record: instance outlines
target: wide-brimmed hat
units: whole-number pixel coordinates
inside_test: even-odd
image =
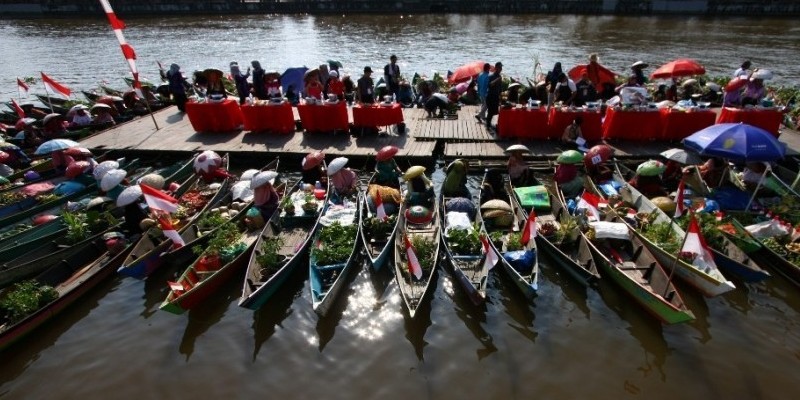
[[[329,163],[327,173],[330,176],[340,171],[346,165],[349,160],[345,157],[337,157]]]
[[[273,184],[278,175],[278,173],[274,171],[262,171],[255,175],[250,182],[250,188],[255,189],[268,183]]]
[[[131,185],[133,186],[126,187],[119,195],[116,202],[118,206],[122,207],[133,203],[137,201],[142,195],[142,191],[140,185]]]
[[[395,146],[391,145],[387,145],[379,150],[376,156],[376,161],[386,161],[390,159],[396,155],[399,149]]]
[[[373,71],[370,66],[366,66],[365,68],[364,66],[364,73],[369,73],[373,72]]]
[[[42,120],[43,125],[46,125],[55,120],[64,120],[64,116],[58,113],[50,113],[45,116]]]
[[[516,144],[508,147],[505,151],[506,153],[517,152],[525,152],[530,153],[530,149],[528,147],[521,144]]]
[[[424,166],[415,165],[417,166],[412,166],[408,168],[403,176],[404,180],[409,180],[420,176],[424,174],[424,173],[426,169]]]
[[[640,60],[641,61],[637,61],[631,65],[631,68],[639,68],[643,69],[648,67],[650,65],[644,62]]]
[[[303,160],[301,165],[304,170],[310,170],[320,165],[324,159],[325,156],[323,152],[319,151],[315,151],[305,156]]]

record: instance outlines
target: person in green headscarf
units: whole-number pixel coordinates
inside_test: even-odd
[[[467,176],[468,162],[462,159],[457,159],[450,164],[446,169],[447,175],[442,186],[443,195],[447,197],[471,197],[466,185],[467,181]]]
[[[394,159],[394,156],[398,150],[396,146],[385,146],[376,156],[376,161],[375,170],[376,174],[375,179],[375,183],[386,186],[395,187],[399,186],[398,178],[404,173],[399,167]]]

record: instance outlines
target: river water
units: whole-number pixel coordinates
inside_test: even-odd
[[[254,313],[236,306],[242,278],[238,277],[200,307],[180,317],[158,311],[172,267],[147,282],[115,278],[99,286],[53,321],[0,356],[0,398],[252,398],[462,398],[521,399],[622,398],[785,399],[800,396],[797,382],[800,353],[800,291],[778,276],[759,284],[738,284],[739,290],[708,300],[680,284],[684,299],[698,321],[677,326],[662,326],[609,281],[592,290],[575,284],[551,262],[543,257],[539,297],[528,303],[502,273],[491,276],[486,306],[473,307],[445,269],[440,269],[433,297],[412,322],[404,315],[395,284],[383,294],[368,271],[360,271],[329,316],[320,320],[312,310],[303,267],[262,310]],[[392,52],[398,55],[403,73],[445,71],[472,59],[501,60],[513,77],[531,76],[536,59],[548,69],[558,60],[567,68],[597,51],[603,63],[620,72],[639,58],[655,66],[678,57],[697,58],[712,75],[728,75],[746,58],[777,73],[776,83],[794,84],[800,71],[797,60],[800,29],[790,20],[541,16],[226,16],[127,20],[126,38],[136,48],[143,75],[157,79],[156,60],[179,63],[185,71],[259,59],[266,68],[315,65],[329,58],[340,59],[348,72],[357,74],[363,66],[381,67]],[[0,96],[16,96],[15,76],[36,76],[42,70],[76,90],[90,89],[103,80],[120,87],[127,69],[106,20],[0,20]]]

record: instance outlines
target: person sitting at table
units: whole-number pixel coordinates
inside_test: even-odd
[[[318,72],[309,74],[306,78],[304,90],[305,95],[318,100],[322,99],[323,93],[323,86],[320,81],[320,77]]]
[[[280,74],[274,71],[270,72],[265,74],[264,80],[265,79],[264,88],[266,96],[266,99],[280,98],[282,97],[281,88]]]
[[[346,75],[341,79],[344,87],[344,92],[345,100],[349,103],[347,104],[351,104],[355,101],[356,95],[356,88],[355,84],[352,79],[349,75]]]
[[[425,108],[428,118],[434,118],[438,109],[438,118],[444,118],[445,112],[449,111],[451,105],[458,101],[458,94],[456,88],[451,88],[448,94],[446,95],[442,93],[434,93],[425,104]]]
[[[578,116],[574,118],[572,123],[566,127],[562,135],[561,140],[563,144],[577,147],[581,147],[586,144],[586,140],[583,138],[581,129],[582,121],[582,117]]]
[[[347,157],[339,157],[331,161],[327,173],[335,193],[341,196],[346,196],[355,193],[357,189],[358,177],[356,173],[349,168],[344,168],[348,161]]]
[[[467,180],[468,164],[466,160],[461,159],[457,159],[448,165],[445,171],[447,173],[441,189],[444,196],[449,197],[471,197],[467,185]]]
[[[371,75],[372,71],[371,67],[367,66],[364,69],[364,73],[357,83],[357,100],[362,103],[368,104],[372,104],[375,102],[374,93],[374,84]]]
[[[762,99],[766,98],[766,88],[763,84],[763,80],[756,78],[751,78],[749,82],[745,87],[744,91],[742,95],[742,106],[753,105],[759,105]]]
[[[575,83],[563,72],[558,79],[558,83],[556,84],[554,93],[555,97],[554,102],[560,102],[564,105],[571,105],[576,96],[577,89]]]
[[[330,77],[329,71],[327,62],[326,64],[321,64],[318,68],[319,72],[318,75],[318,79],[322,89],[322,94],[326,96],[328,95],[327,88]]]
[[[547,85],[549,94],[548,95],[548,100],[547,104],[552,105],[555,100],[555,88],[560,80],[560,76],[563,72],[562,66],[561,62],[555,62],[553,69],[548,72],[545,78],[545,81]]]
[[[230,62],[230,72],[235,84],[236,89],[239,97],[239,105],[244,104],[246,100],[250,94],[250,86],[247,80],[250,75],[250,67],[248,67],[246,75],[242,73],[239,66],[237,62]]]
[[[334,70],[329,72],[329,78],[326,90],[327,94],[331,95],[335,95],[340,101],[345,99],[344,90],[344,85],[340,79],[337,71]]]
[[[631,65],[632,77],[634,75],[637,86],[644,86],[648,81],[648,80],[643,71],[645,69],[649,66],[642,61],[638,61]]]
[[[382,101],[385,97],[385,96],[389,95],[389,90],[387,84],[384,82],[380,82],[375,88],[375,95],[374,95],[376,102],[378,102]]]
[[[250,62],[253,69],[252,76],[253,95],[258,99],[263,100],[267,100],[268,96],[266,90],[266,85],[265,76],[266,72],[261,66],[259,61],[254,60]]]
[[[227,98],[227,93],[225,89],[224,85],[222,81],[222,71],[216,70],[207,70],[205,75],[207,82],[207,91],[206,93],[207,97],[218,96],[223,98]]]
[[[573,102],[573,106],[579,107],[583,106],[588,102],[593,102],[597,100],[597,93],[596,88],[593,82],[589,80],[588,75],[585,71],[581,76],[581,79],[575,83],[576,91]]]
[[[623,88],[630,87],[639,87],[641,86],[637,83],[637,79],[635,75],[630,75],[632,76],[629,76],[626,82],[620,85],[615,88],[615,93],[620,94]]]

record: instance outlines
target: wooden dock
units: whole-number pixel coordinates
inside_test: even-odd
[[[207,149],[235,154],[241,157],[269,157],[277,155],[298,159],[312,151],[320,150],[331,156],[345,156],[364,162],[373,157],[379,149],[387,145],[397,146],[400,150],[397,157],[404,160],[409,164],[431,164],[436,157],[442,156],[446,159],[463,158],[493,160],[503,159],[507,157],[503,150],[512,144],[523,143],[531,149],[530,160],[552,160],[566,148],[557,140],[516,140],[500,139],[473,117],[479,109],[475,106],[463,106],[455,119],[429,119],[423,109],[411,108],[403,110],[406,127],[406,134],[398,134],[394,127],[378,135],[355,137],[343,132],[335,134],[311,134],[298,131],[288,135],[279,135],[242,131],[226,133],[199,133],[194,131],[186,115],[178,111],[176,107],[169,107],[152,114],[160,129],[155,128],[153,120],[148,116],[119,125],[84,140],[82,145],[92,149],[117,150],[134,153],[169,152],[196,152]],[[676,143],[658,142],[642,142],[608,143],[616,149],[616,157],[640,159],[654,157],[663,150],[680,145]],[[785,130],[780,139],[787,143],[790,150],[787,155],[796,155],[795,149],[800,148],[800,136],[797,132]],[[295,108],[295,118],[299,119]]]

